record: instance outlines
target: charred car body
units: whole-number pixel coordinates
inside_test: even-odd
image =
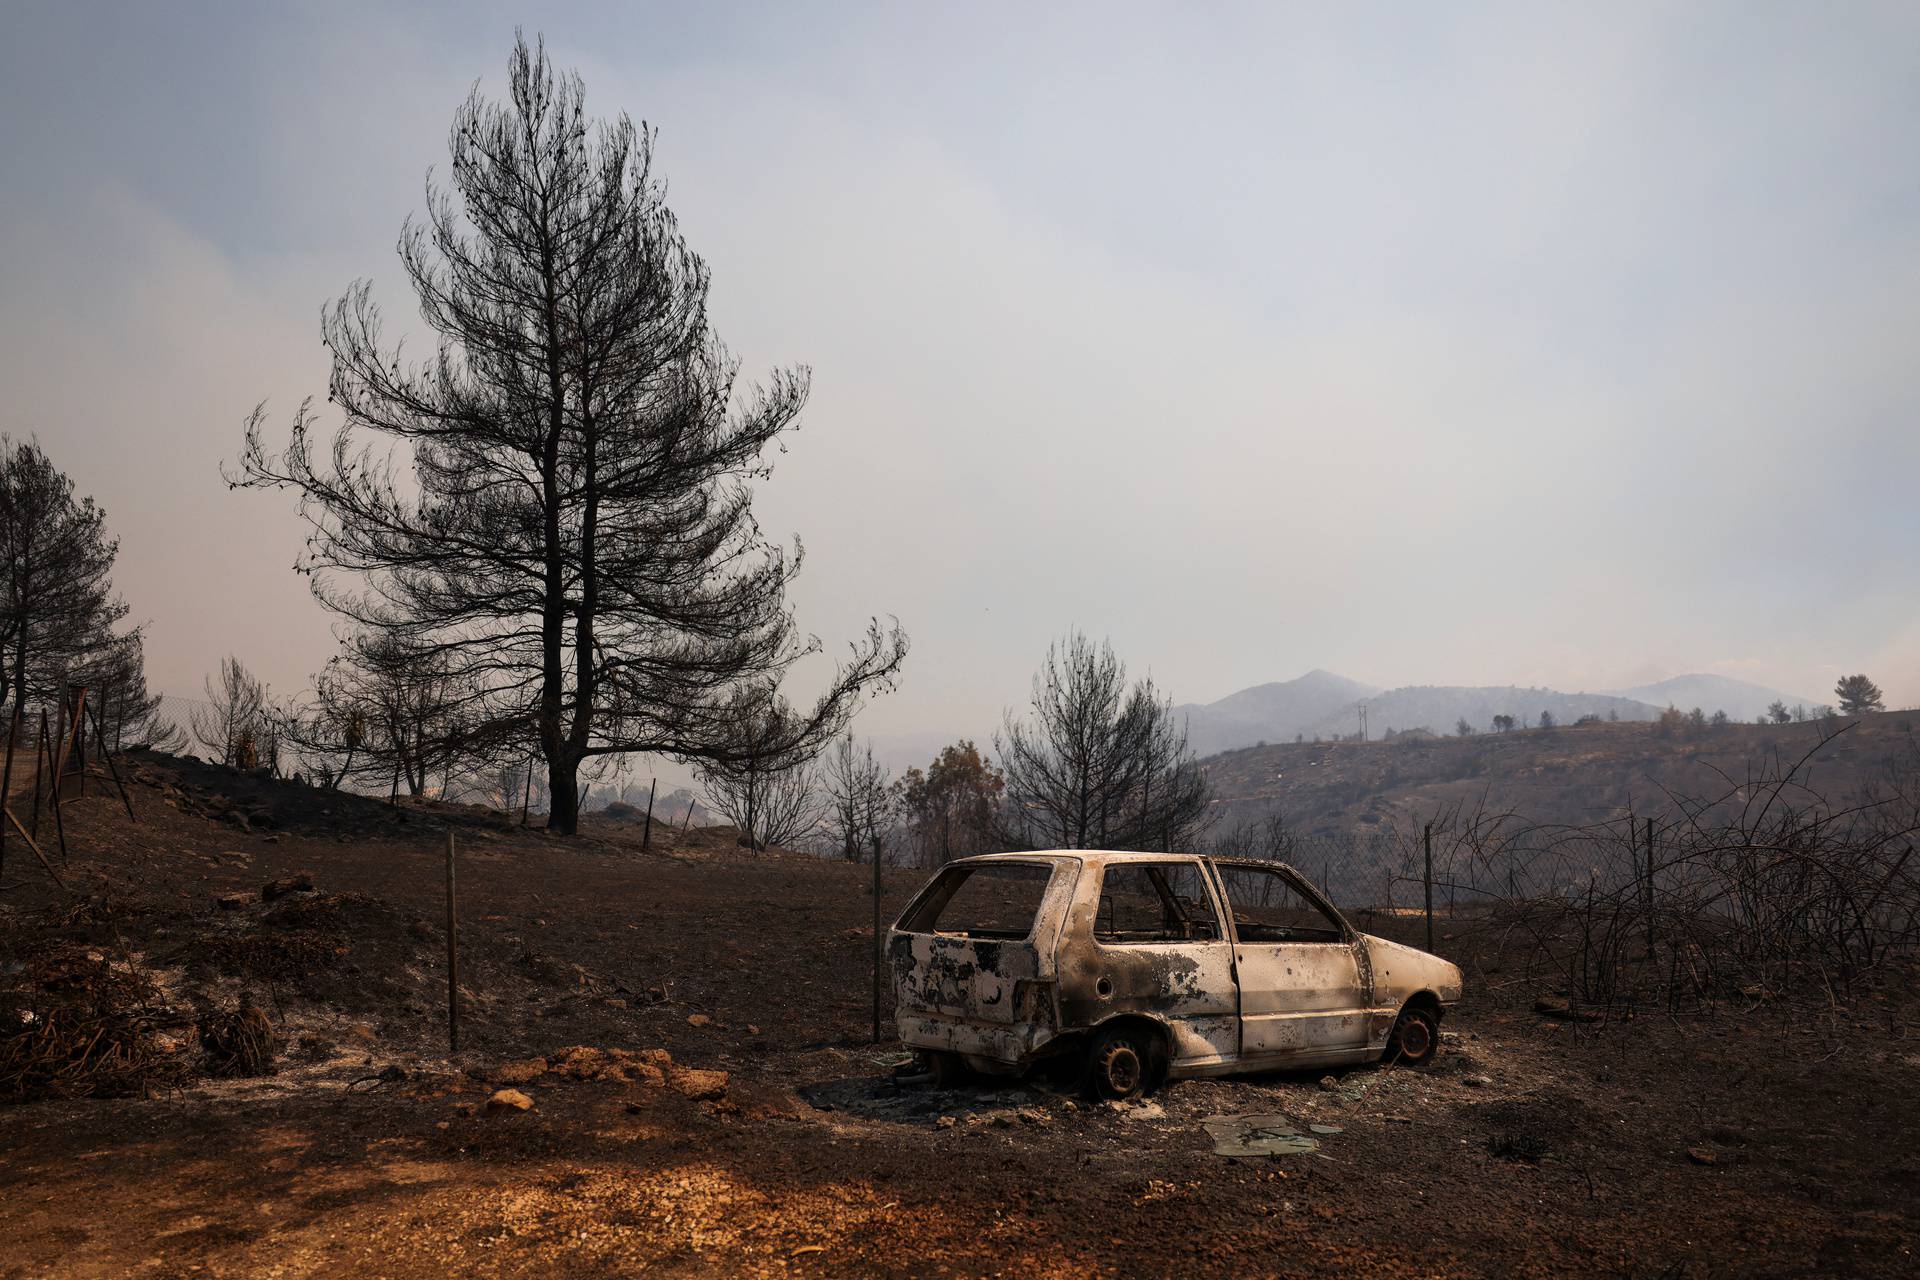
[[[1104,1097],[1133,1097],[1167,1078],[1366,1062],[1388,1056],[1419,1066],[1436,1052],[1440,1017],[1461,996],[1461,971],[1441,958],[1356,931],[1326,896],[1288,865],[1227,858],[1083,851],[1053,851],[964,858],[943,868],[905,910],[887,939],[901,1038],[937,1070],[1012,1074],[1063,1056],[1085,1064],[1089,1087]]]

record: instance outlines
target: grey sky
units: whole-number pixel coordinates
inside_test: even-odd
[[[122,534],[122,589],[150,631],[155,686],[186,694],[228,649],[290,692],[330,653],[329,623],[289,570],[301,535],[287,495],[227,493],[217,474],[252,403],[266,397],[280,420],[325,384],[318,307],[362,275],[396,317],[409,308],[392,246],[470,82],[498,89],[516,21],[587,78],[590,108],[653,121],[681,224],[714,268],[718,328],[753,371],[792,361],[815,367],[812,407],[759,506],[765,528],[806,540],[799,620],[835,648],[873,613],[897,613],[916,642],[903,689],[862,719],[867,732],[985,731],[1016,701],[1051,636],[1079,624],[1188,701],[1322,666],[1374,683],[1523,683],[1589,690],[1704,669],[1820,696],[1842,671],[1869,670],[1899,705],[1920,701],[1920,362],[1920,9],[1865,5],[1165,6],[450,6],[393,16],[376,7],[14,4],[0,59],[0,428],[39,436]]]

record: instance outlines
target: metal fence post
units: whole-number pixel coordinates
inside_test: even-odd
[[[1426,823],[1423,832],[1426,941],[1426,949],[1431,953],[1434,948],[1433,883],[1432,854],[1432,823]]]
[[[455,834],[449,828],[446,843],[446,923],[448,982],[447,1024],[450,1056],[457,1054],[459,1046],[458,1031],[458,971],[455,844]]]
[[[873,869],[873,961],[872,984],[873,1008],[873,1043],[881,1043],[883,942],[881,937],[882,915],[881,897],[882,889],[882,845],[877,834],[872,841]]]

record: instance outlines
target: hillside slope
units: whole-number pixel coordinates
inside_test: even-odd
[[[1831,801],[1846,801],[1899,765],[1920,762],[1920,712],[1891,712],[1863,717],[1822,748],[1817,724],[1735,725],[1677,738],[1660,737],[1652,724],[1628,722],[1461,738],[1275,745],[1223,753],[1201,763],[1215,791],[1216,831],[1281,811],[1298,832],[1324,838],[1364,838],[1394,829],[1412,831],[1452,806],[1511,809],[1536,822],[1581,824],[1628,812],[1654,817],[1671,809],[1669,793],[1701,797],[1719,795],[1771,761],[1794,762],[1819,747],[1806,774],[1812,787]]]

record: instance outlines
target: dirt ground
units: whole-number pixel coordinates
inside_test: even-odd
[[[1920,1043],[1908,993],[1880,994],[1815,1015],[1767,1001],[1678,1020],[1652,1015],[1588,1025],[1536,1016],[1530,984],[1468,968],[1469,987],[1434,1066],[1173,1084],[1142,1106],[1093,1105],[1048,1079],[941,1091],[893,1082],[900,1046],[870,1041],[870,870],[733,848],[725,832],[661,833],[643,854],[638,826],[607,823],[568,843],[481,812],[384,805],[137,756],[136,824],[99,788],[66,808],[69,895],[62,895],[11,837],[0,885],[0,978],[59,947],[151,977],[188,1055],[195,1014],[252,999],[289,1038],[276,1075],[189,1082],[145,1097],[54,1099],[0,1107],[0,1276],[666,1276],[1915,1275],[1920,1229]],[[1318,1139],[1316,1151],[1257,1159],[1216,1156],[1202,1119],[1229,1113],[1281,1114]],[[449,1059],[445,1043],[444,836],[450,826],[459,838],[463,1051]],[[672,1059],[574,1057],[544,1075],[506,1065],[581,1045]],[[263,883],[310,872],[315,890],[262,901]],[[510,1079],[532,1108],[488,1113],[488,1096]],[[888,869],[889,918],[921,876]]]

